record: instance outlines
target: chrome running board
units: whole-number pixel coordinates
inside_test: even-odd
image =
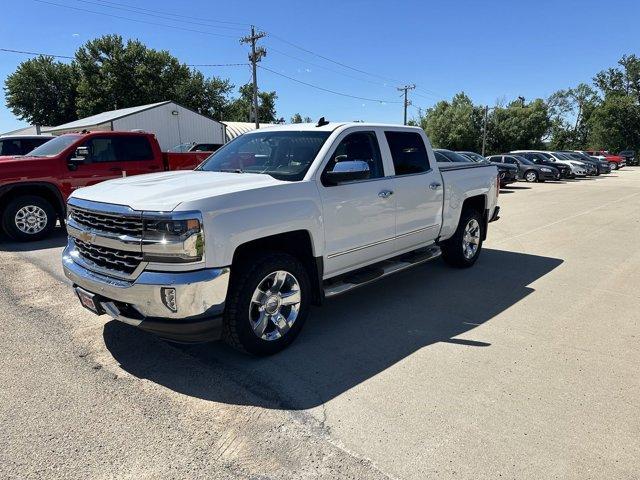
[[[325,298],[333,297],[347,292],[354,289],[368,284],[390,275],[422,264],[439,257],[442,253],[438,246],[433,245],[428,247],[421,249],[387,260],[363,268],[325,281],[323,287]]]

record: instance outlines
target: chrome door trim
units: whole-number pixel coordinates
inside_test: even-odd
[[[347,254],[352,253],[368,248],[386,243],[395,240],[396,237],[391,237],[386,239],[378,241],[368,244],[353,248],[344,251],[331,254],[327,255],[327,259],[333,258]]]
[[[407,232],[404,233],[396,236],[395,238],[397,239],[401,238],[415,234],[424,232],[435,228],[439,228],[441,226],[437,224],[436,224],[425,227],[422,227],[418,229]]]

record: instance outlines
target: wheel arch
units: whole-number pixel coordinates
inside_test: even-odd
[[[487,205],[487,196],[484,194],[480,195],[477,195],[466,198],[463,203],[461,209],[461,214],[460,218],[462,218],[462,212],[469,210],[474,210],[478,212],[481,216],[482,220],[482,240],[485,241],[487,234],[487,229],[490,212]]]
[[[309,273],[309,278],[311,282],[313,291],[313,304],[320,304],[323,298],[322,289],[322,280],[324,267],[322,256],[315,256],[311,233],[306,230],[295,230],[293,231],[270,235],[249,241],[237,246],[233,254],[231,273],[231,281],[233,281],[233,271],[244,262],[250,262],[255,256],[265,252],[277,252],[290,254],[299,260],[305,267]]]
[[[0,187],[0,216],[10,201],[20,196],[27,195],[41,196],[51,204],[59,219],[63,221],[65,217],[65,203],[59,189],[53,184],[46,182],[21,182]]]

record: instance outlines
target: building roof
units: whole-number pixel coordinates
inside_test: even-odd
[[[255,123],[251,122],[243,122],[221,121],[226,127],[226,140],[227,142],[245,133],[255,130]],[[271,125],[262,123],[259,128],[262,128]]]
[[[66,130],[77,130],[104,124],[112,121],[118,119],[132,115],[149,109],[170,103],[172,103],[170,100],[156,103],[132,107],[109,111],[94,115],[54,127],[43,129],[47,132],[54,132]]]
[[[21,135],[38,135],[38,127],[34,125],[29,126],[25,127],[11,131],[0,134],[3,136],[7,136],[12,135],[10,136]],[[40,132],[44,132],[53,127],[40,126]]]

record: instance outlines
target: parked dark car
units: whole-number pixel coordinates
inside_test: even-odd
[[[523,152],[517,154],[523,157],[538,165],[543,166],[548,166],[557,169],[560,173],[561,178],[573,178],[574,176],[571,171],[571,168],[567,165],[552,161],[546,156],[542,153],[536,152]]]
[[[538,165],[526,158],[516,154],[504,154],[502,155],[496,155],[488,157],[489,161],[497,163],[501,163],[510,164],[518,166],[519,172],[519,178],[524,180],[530,183],[535,182],[543,182],[549,180],[560,180],[560,173],[558,169],[554,167],[543,165]]]
[[[470,159],[475,162],[479,163],[486,162],[491,163],[497,167],[500,184],[501,188],[509,184],[517,182],[519,168],[515,165],[503,163],[488,162],[490,161],[481,155],[474,152],[461,151],[457,153]]]
[[[626,164],[631,166],[635,166],[640,165],[640,161],[639,160],[636,156],[636,152],[633,150],[623,150],[625,151],[621,151],[618,155],[626,159]]]
[[[465,156],[463,156],[451,150],[443,149],[434,149],[434,153],[436,157],[436,162],[456,162],[465,163],[472,162],[472,160]]]
[[[581,162],[587,167],[587,171],[589,175],[595,175],[597,176],[604,173],[604,168],[602,163],[599,159],[586,155],[581,152],[569,151],[560,151],[559,153],[563,155],[564,157]]]
[[[5,136],[0,136],[0,156],[21,156],[25,155],[37,147],[55,138],[54,136],[44,135],[7,135]]]

